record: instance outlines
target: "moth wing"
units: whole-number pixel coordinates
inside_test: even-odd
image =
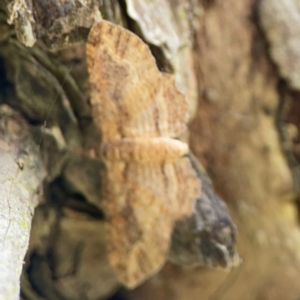
[[[183,95],[177,91],[173,76],[159,72],[154,58],[148,46],[138,37],[126,29],[102,20],[91,29],[87,44],[87,58],[91,95],[91,101],[95,123],[102,132],[103,142],[115,141],[125,137],[130,138],[142,137],[142,138],[163,136],[170,137],[175,137],[185,130],[185,124],[187,117],[188,105]]]
[[[159,271],[165,262],[169,247],[173,229],[173,225],[176,220],[192,212],[194,202],[199,194],[200,186],[193,169],[185,170],[191,167],[187,158],[182,158],[175,162],[165,162],[161,164],[150,165],[144,164],[118,162],[108,162],[105,178],[105,208],[108,214],[108,252],[110,261],[120,281],[128,287],[133,288],[155,273]]]
[[[91,101],[96,125],[100,127],[103,135],[103,142],[107,142],[125,137],[149,137],[156,136],[156,131],[153,116],[148,115],[140,125],[132,121],[137,115],[142,114],[151,104],[160,88],[161,75],[157,68],[155,61],[148,47],[142,40],[132,33],[123,28],[103,20],[93,27],[90,32],[87,43],[87,59],[91,92]]]

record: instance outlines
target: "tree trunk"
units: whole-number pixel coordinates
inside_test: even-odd
[[[21,278],[21,298],[26,299],[109,299],[115,294],[122,299],[157,299],[162,300],[215,299],[235,300],[279,299],[296,300],[300,295],[298,280],[300,273],[300,259],[298,252],[300,241],[297,201],[299,190],[298,142],[299,112],[299,32],[300,9],[296,0],[224,1],[213,0],[149,1],[135,0],[99,2],[90,0],[70,1],[13,0],[0,5],[1,12],[0,43],[0,99],[5,105],[0,121],[7,120],[6,111],[16,110],[16,131],[1,128],[3,145],[0,156],[0,167],[4,166],[3,179],[6,195],[2,196],[3,216],[0,220],[3,224],[1,260],[14,261],[10,266],[3,263],[0,268],[0,295],[9,299],[17,299],[18,280],[27,243],[31,217],[29,213],[38,202],[31,201],[45,175],[41,163],[47,171],[44,182],[44,200],[35,210],[30,236],[30,241]],[[234,267],[221,270],[208,267],[204,259],[195,267],[183,266],[176,255],[185,251],[185,261],[191,258],[188,248],[174,248],[177,237],[189,236],[196,218],[183,226],[176,224],[169,259],[163,269],[134,290],[123,289],[114,274],[106,255],[105,225],[106,221],[101,202],[101,170],[105,169],[103,162],[87,157],[88,150],[100,144],[101,138],[94,125],[88,98],[89,92],[85,59],[85,43],[90,27],[101,19],[99,9],[103,18],[129,29],[141,37],[149,46],[160,70],[174,75],[178,89],[184,93],[189,103],[190,118],[189,133],[183,138],[189,141],[191,150],[207,171],[218,195],[212,190],[210,181],[201,167],[196,167],[202,182],[202,201],[207,196],[210,209],[216,216],[216,221],[226,220],[230,233],[221,241],[229,255],[225,265]],[[29,131],[26,141],[34,140],[40,151],[26,150],[30,161],[30,175],[23,177],[27,164],[13,151],[5,136],[14,137],[20,133],[18,127]],[[227,203],[230,215],[237,227],[237,249],[243,262],[236,266],[235,228],[219,196]],[[19,154],[26,144],[23,139],[14,138],[12,144]],[[211,242],[222,229],[210,229],[208,238]],[[30,192],[22,193],[22,186],[29,187]],[[224,260],[214,258],[219,267]]]
[[[31,139],[28,130],[29,130],[25,120],[17,113],[3,104],[0,109],[2,119],[0,125],[0,161],[1,187],[0,191],[1,199],[0,205],[1,209],[0,228],[1,228],[0,239],[0,262],[1,266],[0,271],[0,294],[3,299],[17,299],[19,295],[19,281],[22,269],[23,261],[26,251],[28,247],[31,224],[34,209],[41,199],[41,185],[42,181],[45,176],[45,171],[42,164],[40,156]]]

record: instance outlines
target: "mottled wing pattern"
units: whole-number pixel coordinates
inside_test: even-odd
[[[96,124],[102,132],[104,142],[114,141],[126,137],[156,137],[161,136],[176,137],[185,131],[185,125],[188,115],[188,104],[183,95],[176,90],[173,76],[165,74],[159,72],[154,59],[147,45],[138,37],[125,29],[102,20],[92,28],[87,42],[87,58],[91,91],[91,101]]]
[[[191,214],[193,200],[199,195],[199,183],[187,157],[182,157],[174,162],[164,162],[153,164],[142,164],[111,161],[107,162],[107,171],[105,178],[106,196],[105,210],[108,214],[109,224],[108,228],[110,238],[108,242],[110,262],[117,271],[118,278],[129,287],[134,287],[159,270],[164,264],[169,248],[173,227],[174,220],[178,219]],[[183,180],[187,183],[183,185]]]
[[[174,76],[164,73],[160,73],[163,78],[160,90],[155,99],[155,103],[158,115],[158,124],[160,136],[175,137],[179,136],[186,131],[186,125],[188,118],[188,104],[183,94],[178,91],[175,84],[175,80]]]
[[[107,182],[105,209],[108,215],[109,224],[108,228],[109,238],[108,243],[109,251],[108,251],[111,264],[117,272],[116,273],[120,281],[126,284],[127,287],[132,288],[136,286],[161,268],[165,261],[166,254],[168,250],[173,227],[173,221],[172,214],[168,211],[168,207],[163,203],[162,192],[166,188],[164,185],[160,166],[154,165],[128,164],[121,162],[108,162],[106,178]],[[117,180],[116,184],[111,184],[117,176]],[[153,189],[154,182],[159,185]],[[138,184],[144,180],[143,185]]]
[[[201,187],[201,183],[198,178],[193,168],[192,168],[190,160],[186,157],[182,157],[173,163],[174,167],[174,173],[176,173],[178,189],[177,187],[176,201],[172,200],[172,206],[174,206],[174,214],[176,220],[177,220],[192,214],[192,211],[194,207],[194,203],[197,198],[200,194]]]
[[[102,157],[105,161],[106,169],[102,175],[104,190],[104,207],[108,220],[108,254],[119,280],[128,287],[133,288],[161,268],[166,259],[174,222],[184,216],[191,214],[194,202],[200,191],[200,184],[188,159],[184,156],[188,150],[188,145],[171,138],[179,136],[184,130],[187,119],[188,105],[183,95],[176,90],[173,76],[159,72],[148,47],[137,36],[122,28],[102,20],[92,28],[87,45],[87,56],[91,94],[91,100],[95,122],[102,134]]]

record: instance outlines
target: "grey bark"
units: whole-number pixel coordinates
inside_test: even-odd
[[[0,291],[1,299],[19,299],[20,277],[25,256],[28,246],[32,219],[35,208],[41,198],[41,185],[42,181],[45,176],[45,171],[42,164],[39,153],[34,144],[30,136],[28,127],[24,119],[17,113],[6,106],[0,106],[0,200],[0,254]]]

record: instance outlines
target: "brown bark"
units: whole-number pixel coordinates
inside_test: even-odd
[[[192,299],[283,299],[292,300],[299,296],[299,255],[300,235],[295,197],[299,184],[296,171],[297,147],[278,125],[283,126],[287,122],[299,127],[298,83],[297,66],[299,62],[297,44],[300,35],[290,21],[291,8],[298,15],[296,1],[247,0],[207,1],[126,1],[103,1],[99,9],[105,18],[129,28],[141,36],[149,44],[161,69],[175,74],[179,88],[186,94],[193,119],[190,125],[190,144],[194,153],[207,170],[218,193],[227,203],[232,217],[238,229],[238,248],[243,261],[241,266],[227,272],[201,267],[190,269],[167,263],[163,270],[134,291],[121,293],[131,299],[187,300]],[[37,140],[48,173],[45,189],[45,203],[36,210],[32,228],[30,244],[22,279],[22,296],[26,299],[106,299],[120,286],[111,271],[106,256],[104,233],[104,218],[101,208],[101,183],[98,177],[103,164],[80,155],[81,150],[99,143],[99,137],[94,128],[87,99],[86,69],[84,57],[84,46],[70,47],[72,43],[85,40],[89,27],[98,20],[96,1],[45,1],[56,14],[46,14],[40,7],[41,1],[17,1],[12,1],[3,18],[14,23],[18,39],[26,45],[32,45],[38,37],[51,49],[69,45],[69,49],[50,54],[44,45],[36,45],[30,50],[16,41],[13,29],[2,22],[1,27],[0,54],[3,65],[2,96],[4,101],[21,112],[36,131],[44,130]]]
[[[278,91],[279,78],[277,70],[269,59],[266,45],[258,24],[256,8],[253,1],[219,1],[206,8],[197,37],[198,47],[196,52],[198,63],[197,71],[199,75],[202,93],[197,114],[191,126],[191,143],[194,153],[204,164],[211,175],[216,188],[227,202],[232,216],[238,227],[238,248],[244,262],[238,270],[232,270],[228,275],[222,272],[209,270],[198,270],[176,274],[176,269],[170,266],[155,278],[136,291],[134,299],[147,298],[151,290],[151,297],[162,299],[239,299],[296,299],[300,292],[298,281],[299,275],[299,259],[298,250],[300,241],[298,219],[294,197],[292,176],[283,152],[276,126],[276,121],[281,96]],[[159,288],[155,288],[159,279],[161,280]],[[277,13],[288,13],[283,11]]]

